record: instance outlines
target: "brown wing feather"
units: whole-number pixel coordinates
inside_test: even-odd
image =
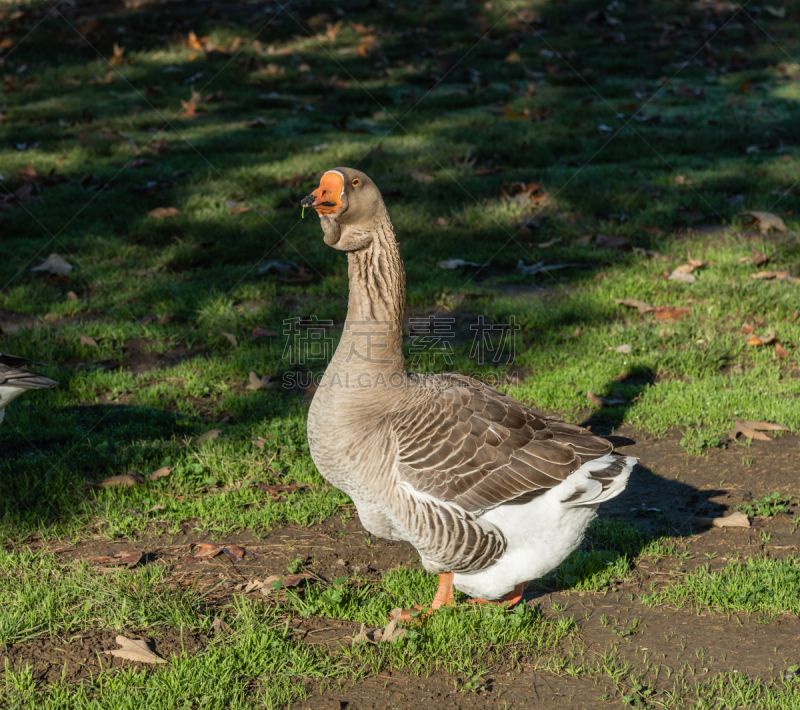
[[[528,408],[497,390],[459,375],[439,375],[439,384],[445,387],[425,402],[395,414],[391,420],[399,443],[399,476],[416,490],[475,513],[504,504],[526,502],[558,485],[584,463],[610,453],[613,449],[612,444],[580,427],[549,418]]]

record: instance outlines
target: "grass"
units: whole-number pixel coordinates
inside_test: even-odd
[[[736,612],[760,613],[769,619],[786,613],[796,615],[800,613],[800,594],[797,583],[800,578],[800,567],[796,558],[778,559],[755,557],[742,562],[732,562],[720,569],[711,571],[709,565],[702,565],[684,575],[677,581],[664,586],[641,600],[646,604],[654,606],[664,604],[680,608],[685,607],[725,614]]]
[[[549,656],[554,670],[609,683],[636,708],[654,702],[646,679],[635,689],[616,650],[596,671],[564,659],[581,634],[571,614],[544,616],[527,607],[508,615],[487,611],[438,614],[403,643],[323,652],[290,638],[280,625],[290,616],[329,616],[378,625],[390,609],[430,596],[435,581],[413,568],[392,571],[378,582],[353,579],[220,610],[198,590],[174,588],[168,572],[155,566],[108,574],[19,547],[39,540],[140,539],[159,533],[225,536],[354,515],[350,500],[321,479],[307,452],[304,386],[326,363],[287,358],[287,335],[299,317],[330,321],[329,348],[335,346],[346,311],[347,279],[344,259],[323,244],[317,222],[297,207],[322,172],[337,165],[357,166],[377,180],[397,230],[408,275],[408,313],[519,324],[512,351],[496,361],[476,362],[469,329],[454,338],[452,363],[423,359],[418,369],[478,373],[525,402],[605,431],[624,425],[657,438],[678,430],[687,453],[701,455],[722,444],[737,419],[775,422],[800,431],[798,283],[750,278],[762,269],[800,274],[797,181],[800,134],[796,28],[796,2],[780,18],[765,11],[743,18],[703,12],[698,2],[652,2],[643,10],[630,3],[496,1],[434,4],[400,0],[393,4],[291,3],[275,14],[273,5],[143,6],[89,16],[37,2],[6,3],[0,14],[0,34],[13,42],[2,54],[0,181],[0,203],[0,350],[36,359],[60,387],[31,393],[13,403],[0,430],[0,642],[11,645],[76,629],[173,628],[207,632],[215,615],[224,614],[235,633],[154,671],[109,671],[83,684],[43,684],[24,668],[6,670],[0,683],[0,706],[76,708],[171,707],[185,701],[201,707],[286,707],[319,681],[346,682],[390,667],[423,674],[436,666],[461,678],[464,691],[480,691],[482,672]],[[797,614],[795,558],[733,562],[720,569],[700,567],[652,591],[647,603],[733,614]],[[681,557],[668,528],[648,532],[603,519],[592,526],[586,544],[540,584],[590,598],[631,580],[638,561]],[[722,674],[697,685],[680,678],[666,707],[798,707],[796,683]],[[97,489],[88,485],[133,470],[146,474],[171,465],[170,476],[130,487]],[[788,230],[763,234],[747,225],[746,209],[778,213]],[[776,516],[792,501],[777,494],[745,504],[747,515]],[[628,297],[683,311],[670,321],[614,302]],[[75,266],[66,277],[30,271],[53,251]],[[295,278],[259,269],[275,259],[302,264],[311,279]],[[664,277],[691,257],[705,262],[691,284]],[[516,270],[517,261],[582,265],[525,277]],[[513,183],[538,183],[537,200],[506,197]],[[782,348],[748,345],[750,327],[761,336],[773,329]],[[486,265],[444,271],[436,263],[456,256]],[[617,28],[586,19],[598,9],[622,22]],[[299,486],[273,500],[258,484]],[[248,390],[250,372],[272,378],[266,389]],[[597,234],[627,240],[620,249],[598,246]],[[625,402],[600,408],[589,393]],[[172,217],[150,217],[151,209],[177,208]]]

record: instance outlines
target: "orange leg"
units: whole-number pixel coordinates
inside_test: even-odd
[[[448,606],[453,603],[453,573],[442,573],[439,577],[439,586],[430,607],[431,611],[444,606]],[[400,618],[404,620],[410,620],[413,613],[425,609],[421,606],[416,606],[411,610],[403,610]]]
[[[509,608],[514,606],[521,601],[524,592],[528,585],[527,581],[519,584],[511,591],[496,601],[492,601],[483,599],[473,599],[469,600],[470,603],[483,604],[494,604],[498,605],[507,604]]]

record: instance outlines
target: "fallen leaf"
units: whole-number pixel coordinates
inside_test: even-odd
[[[194,555],[183,560],[188,563],[194,563],[208,560],[213,558],[222,552],[222,548],[221,546],[208,543],[196,543],[194,546]]]
[[[668,280],[675,280],[684,282],[689,283],[695,283],[698,279],[692,274],[682,270],[676,269],[669,275]]]
[[[275,499],[279,497],[281,493],[288,492],[293,492],[299,490],[299,486],[295,484],[285,485],[271,485],[258,482],[255,486],[267,493]]]
[[[143,551],[130,551],[122,552],[109,556],[104,556],[92,559],[92,564],[98,565],[104,567],[108,567],[125,566],[129,569],[133,567],[140,562],[143,556]]]
[[[689,308],[683,307],[659,307],[654,309],[653,313],[656,319],[661,320],[683,320],[689,312]]]
[[[755,274],[751,274],[750,278],[765,280],[771,280],[771,279],[788,281],[794,283],[800,283],[800,277],[791,276],[788,271],[762,271]]]
[[[729,439],[736,440],[741,434],[747,438],[768,441],[772,440],[766,435],[759,432],[764,431],[789,431],[788,427],[776,424],[765,422],[749,421],[736,419],[734,428],[729,435]]]
[[[65,276],[69,274],[73,269],[74,267],[70,264],[61,256],[59,254],[53,253],[41,264],[31,269],[31,271],[37,271],[50,273]]]
[[[513,51],[505,57],[504,61],[508,63],[518,63],[522,62],[521,56],[518,51]]]
[[[458,258],[438,262],[436,264],[438,268],[446,270],[453,270],[464,266],[483,267],[487,265],[465,260]]]
[[[406,173],[410,175],[413,179],[419,182],[429,184],[434,182],[434,177],[431,175],[415,169],[413,168],[407,168]]]
[[[113,46],[113,55],[107,60],[111,66],[120,66],[125,64],[129,62],[129,60],[124,58],[123,56],[125,48],[120,46],[115,42]]]
[[[158,469],[147,476],[148,480],[155,481],[159,479],[170,475],[173,470],[173,466],[165,466]]]
[[[740,214],[752,217],[758,224],[759,228],[762,233],[766,233],[773,228],[780,232],[786,232],[787,230],[786,226],[781,218],[773,213],[760,211],[747,211]]]
[[[181,112],[178,116],[178,118],[185,119],[193,119],[197,117],[196,109],[197,109],[198,100],[202,100],[202,96],[193,90],[189,101],[180,100],[183,108]]]
[[[129,471],[128,473],[109,477],[99,482],[90,484],[91,487],[98,488],[117,487],[115,486],[126,487],[130,487],[135,485],[144,483],[145,479],[138,471]]]
[[[151,508],[147,511],[145,512],[149,513],[161,510],[165,510],[166,506],[161,504],[157,504]]]
[[[242,560],[246,553],[245,549],[239,546],[235,545],[227,545],[222,548],[222,552],[230,559],[232,560],[233,564],[236,564]]]
[[[271,379],[269,375],[265,375],[263,378],[258,376],[256,373],[251,371],[249,375],[249,382],[245,389],[250,390],[255,390],[266,389],[269,385]]]
[[[747,345],[751,346],[755,346],[768,345],[772,343],[777,341],[773,330],[768,330],[763,336],[754,335],[747,341]]]
[[[215,635],[220,635],[224,633],[231,633],[232,630],[229,624],[228,624],[223,620],[219,617],[215,617],[212,623],[211,628]]]
[[[154,161],[145,158],[133,159],[135,160],[130,161],[123,166],[126,168],[138,168],[151,166],[155,165]]]
[[[166,661],[152,653],[146,641],[129,639],[119,634],[114,641],[122,648],[103,652],[115,657],[136,662],[147,663],[166,663]]]
[[[278,337],[278,333],[274,331],[265,328],[261,326],[256,326],[253,330],[250,336],[250,339],[256,339],[264,337]]]
[[[655,310],[654,307],[647,303],[637,299],[631,298],[624,299],[612,299],[615,303],[626,306],[637,308],[640,313],[646,313]]]
[[[748,517],[740,511],[736,511],[729,515],[722,517],[711,518],[695,517],[695,523],[700,526],[721,528],[728,527],[751,527]]]
[[[748,324],[744,324],[741,329],[740,333],[747,335],[751,334],[754,330],[753,326]]]
[[[173,207],[160,207],[152,210],[147,213],[148,217],[159,219],[176,216],[180,214],[180,212],[177,208]]]
[[[775,352],[778,358],[783,359],[789,357],[789,353],[780,343],[776,343]]]
[[[759,251],[751,246],[751,249],[753,253],[752,260],[753,265],[761,265],[769,261],[769,257],[764,253]]]
[[[402,608],[395,608],[390,613],[391,619],[390,623],[386,626],[381,635],[380,642],[386,642],[393,643],[403,638],[408,632],[407,630],[397,625],[402,615]]]
[[[282,577],[281,583],[284,588],[297,586],[305,580],[311,579],[313,575],[309,573],[302,573],[300,574],[292,574],[286,575]]]
[[[75,292],[71,291],[69,291],[66,296],[67,301],[79,301],[79,297]]]
[[[561,238],[556,238],[545,242],[536,244],[538,248],[543,249],[548,248],[561,241]]]
[[[380,627],[368,627],[362,623],[359,632],[352,639],[352,645],[356,645],[363,642],[374,643],[381,643],[386,642],[393,643],[407,636],[408,630],[397,625],[400,620],[402,615],[402,609],[396,608],[391,611],[389,624],[383,629]]]
[[[191,49],[203,51],[204,47],[198,39],[196,35],[193,31],[190,31],[187,38],[187,46]]]
[[[80,344],[83,346],[92,347],[96,348],[99,347],[97,341],[93,338],[79,333],[80,339]]]
[[[214,440],[218,439],[221,432],[221,429],[212,429],[198,437],[196,440],[196,443],[200,443],[204,442],[208,440]]]
[[[234,347],[238,347],[238,340],[233,334],[221,331],[221,333]]]
[[[628,344],[623,344],[621,345],[607,348],[607,350],[612,350],[618,353],[625,354],[629,354],[631,351],[631,346]]]

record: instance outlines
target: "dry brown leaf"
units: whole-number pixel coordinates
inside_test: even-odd
[[[769,261],[769,257],[763,252],[758,251],[758,250],[751,246],[751,249],[753,253],[752,260],[753,265],[761,265]]]
[[[692,273],[685,271],[680,270],[680,266],[679,268],[675,270],[669,275],[668,280],[675,280],[684,282],[689,283],[694,283],[698,280]]]
[[[789,352],[779,343],[777,343],[775,349],[776,356],[781,359],[789,357]]]
[[[293,492],[299,490],[299,486],[295,484],[285,485],[271,485],[258,482],[255,486],[271,495],[275,500],[279,497],[281,493],[288,492]]]
[[[298,586],[302,581],[310,579],[314,576],[309,573],[301,573],[299,574],[292,574],[286,575],[282,577],[282,586],[285,588]]]
[[[180,211],[174,207],[159,207],[161,208],[156,208],[148,212],[147,216],[158,219],[180,215]]]
[[[238,339],[233,334],[221,331],[221,333],[234,347],[238,347]]]
[[[683,307],[658,307],[653,310],[653,313],[656,319],[665,321],[670,320],[684,320],[689,311],[689,308]]]
[[[518,63],[522,62],[521,56],[518,51],[513,51],[505,57],[504,61],[508,63]]]
[[[103,488],[120,486],[121,487],[130,487],[135,485],[144,483],[145,479],[138,471],[129,471],[128,473],[109,477],[97,483],[88,484],[95,488]]]
[[[173,466],[165,466],[158,469],[147,476],[148,480],[155,481],[159,479],[170,475],[173,470]]]
[[[109,556],[104,556],[92,559],[91,562],[96,565],[106,567],[125,566],[129,569],[133,567],[140,562],[143,556],[144,552],[135,550],[122,552]]]
[[[234,545],[227,545],[222,548],[222,552],[230,559],[232,560],[233,564],[236,564],[242,560],[246,553],[246,550],[240,546]]]
[[[97,341],[93,338],[79,333],[80,339],[80,343],[82,346],[98,348],[99,347]]]
[[[623,344],[621,345],[607,348],[607,350],[612,351],[623,354],[629,354],[631,351],[631,346],[628,344]]]
[[[736,419],[734,428],[729,435],[730,439],[736,440],[740,434],[747,438],[765,441],[771,441],[770,437],[759,432],[766,431],[790,431],[786,426],[766,422],[742,420]]]
[[[59,254],[53,253],[41,264],[31,269],[31,271],[45,272],[65,276],[69,274],[74,267],[70,264],[61,256]]]
[[[754,326],[753,326],[749,324],[743,324],[742,329],[741,327],[740,333],[747,335],[751,334],[754,330]]]
[[[199,562],[211,559],[222,552],[222,548],[221,546],[208,543],[195,543],[193,551],[194,553],[192,557],[185,558],[184,562],[191,563]]]
[[[710,518],[695,517],[695,524],[706,527],[715,527],[719,528],[730,527],[751,527],[748,517],[742,512],[736,511],[730,515],[722,517]]]
[[[190,31],[187,40],[187,46],[191,49],[203,51],[204,47],[193,31]]]
[[[145,512],[149,513],[154,512],[160,510],[165,510],[166,506],[161,504],[157,504],[147,511]]]
[[[196,443],[200,443],[204,442],[208,440],[214,440],[218,439],[221,433],[221,429],[212,429],[198,437],[196,440]]]
[[[793,283],[800,283],[800,277],[791,276],[788,271],[762,271],[755,274],[751,274],[750,278],[769,280],[773,279],[789,281]]]
[[[211,628],[215,635],[219,635],[225,633],[230,633],[232,630],[229,624],[228,625],[225,621],[218,617],[215,617],[212,623]]]
[[[747,341],[747,345],[751,346],[755,346],[768,345],[773,343],[777,341],[773,330],[769,330],[763,335],[754,335]]]
[[[779,216],[769,212],[757,211],[747,211],[740,214],[752,217],[758,224],[759,228],[762,233],[766,233],[773,228],[780,232],[786,232],[787,230],[786,226],[783,221]]]
[[[634,298],[628,298],[624,299],[611,299],[617,304],[635,308],[637,308],[640,313],[646,313],[655,310],[650,304]]]
[[[259,390],[268,388],[271,379],[269,375],[265,375],[263,378],[258,376],[256,373],[251,371],[249,375],[249,382],[245,389],[250,390]]]
[[[114,55],[108,59],[110,66],[120,66],[125,64],[131,61],[123,57],[125,48],[120,46],[116,43],[114,43],[113,48]]]
[[[136,662],[162,664],[167,662],[153,653],[146,642],[142,640],[134,640],[118,635],[114,641],[122,648],[103,652],[115,657]]]
[[[556,238],[545,242],[536,244],[538,248],[543,249],[548,248],[561,241],[561,238]]]
[[[177,118],[186,119],[193,119],[197,117],[196,111],[199,100],[202,100],[202,96],[198,92],[193,91],[189,101],[180,100],[183,108],[183,109]]]

